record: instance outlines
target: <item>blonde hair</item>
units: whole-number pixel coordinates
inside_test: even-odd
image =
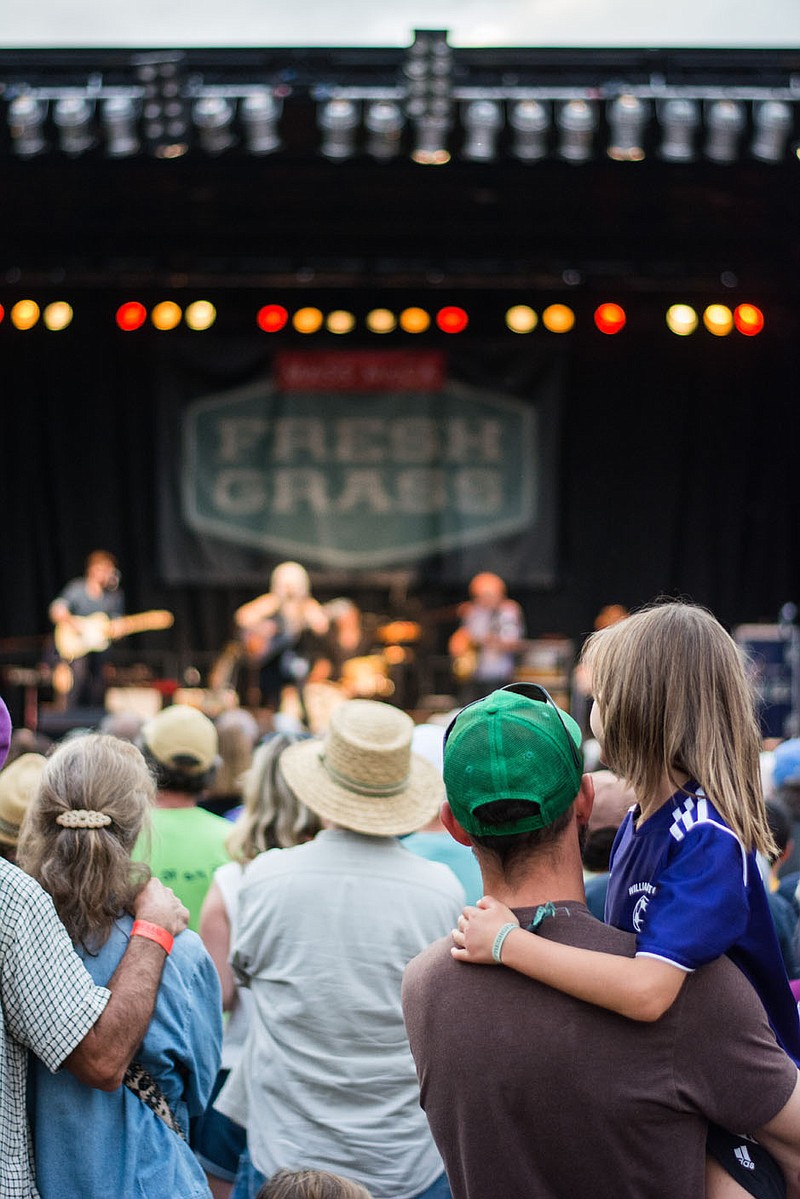
[[[259,1189],[256,1199],[372,1199],[369,1191],[359,1183],[327,1171],[312,1169],[305,1169],[294,1171],[284,1169],[275,1174]]]
[[[251,861],[260,853],[272,848],[287,848],[313,838],[321,827],[320,819],[299,800],[286,781],[280,768],[280,756],[285,748],[303,738],[296,734],[276,734],[256,749],[251,767],[245,776],[243,788],[244,810],[234,825],[225,845],[232,858],[244,863]]]
[[[686,602],[670,602],[648,607],[593,635],[587,641],[581,657],[590,670],[592,688],[603,725],[602,747],[604,764],[631,784],[639,800],[656,798],[665,778],[677,789],[684,774],[697,781],[747,849],[757,849],[769,856],[776,851],[766,818],[759,767],[760,737],[753,694],[739,649],[711,612]]]
[[[28,809],[21,833],[18,855],[19,864],[51,894],[57,911],[74,944],[81,944],[89,951],[97,951],[107,940],[117,917],[127,909],[150,875],[148,866],[131,862],[130,855],[142,827],[149,822],[149,811],[155,798],[155,783],[141,752],[134,745],[109,735],[89,734],[62,743],[45,762],[38,793]],[[57,820],[75,811],[101,813],[111,822],[99,827],[85,827],[88,818],[80,817],[81,827],[67,827]]]

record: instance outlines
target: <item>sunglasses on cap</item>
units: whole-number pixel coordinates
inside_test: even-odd
[[[575,766],[583,773],[584,765],[582,754],[576,745],[564,721],[561,710],[547,690],[539,684],[527,682],[516,682],[504,686],[498,690],[511,692],[522,696],[536,702],[544,703],[554,710],[563,731]],[[484,702],[489,696],[485,696],[473,701],[460,710],[447,726],[443,739],[443,750],[447,743],[448,739],[456,724],[462,715],[472,707]]]

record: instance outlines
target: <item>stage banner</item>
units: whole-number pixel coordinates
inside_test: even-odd
[[[461,367],[457,376],[440,351],[281,351],[251,380],[176,399],[161,443],[178,449],[163,461],[161,485],[161,564],[166,580],[176,582],[262,583],[271,564],[289,557],[331,577],[375,575],[402,570],[439,582],[461,582],[477,569],[498,569],[511,584],[548,585],[554,578],[554,473],[558,404],[554,369],[534,369],[527,394],[512,394],[486,382],[486,371]]]

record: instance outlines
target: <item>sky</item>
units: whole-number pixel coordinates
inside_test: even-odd
[[[452,46],[678,47],[729,48],[800,47],[800,0],[393,0],[307,0],[303,3],[273,0],[136,0],[135,5],[115,0],[39,0],[26,4],[0,3],[0,45],[4,48],[152,47],[173,48],[236,46],[408,46],[416,29],[447,29]]]

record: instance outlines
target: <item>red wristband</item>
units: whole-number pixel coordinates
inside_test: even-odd
[[[153,923],[136,919],[133,924],[130,936],[140,936],[153,941],[160,945],[168,956],[172,952],[174,937],[165,929]]]

